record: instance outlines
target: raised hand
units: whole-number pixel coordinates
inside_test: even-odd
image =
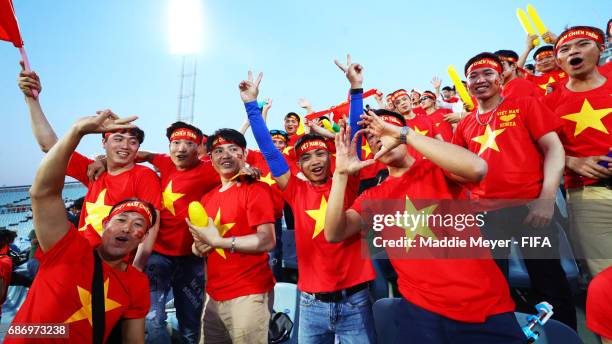
[[[93,133],[101,133],[125,129],[135,128],[135,125],[131,123],[139,117],[135,116],[132,116],[124,118],[120,118],[110,110],[104,110],[100,111],[97,111],[97,115],[85,117],[78,120],[74,125],[78,132],[82,135]]]
[[[307,109],[312,108],[310,101],[304,98],[300,98],[298,101],[298,106],[301,108]]]
[[[272,100],[273,99],[269,98],[266,100],[266,104],[263,106],[262,113],[262,114],[264,113],[268,114],[267,113],[270,109],[272,106]]]
[[[260,73],[259,74],[256,80],[253,79],[253,75],[251,71],[248,71],[248,76],[247,80],[244,80],[240,82],[239,86],[241,99],[246,103],[256,100],[259,92],[258,88],[262,78],[264,74]]]
[[[32,98],[36,98],[33,93],[33,90],[36,90],[39,94],[43,90],[41,85],[39,76],[33,71],[28,71],[30,72],[25,71],[25,67],[23,61],[20,61],[21,69],[18,79],[18,85],[19,87],[26,97]]]
[[[351,84],[351,88],[355,89],[358,88],[362,88],[363,80],[363,68],[361,65],[357,64],[351,62],[351,58],[350,54],[347,54],[347,61],[345,66],[336,59],[334,62],[344,73]]]
[[[558,36],[553,33],[549,31],[546,31],[542,36],[542,37],[544,40],[546,42],[550,44],[554,44],[557,42]]]
[[[435,89],[439,89],[441,86],[442,81],[439,77],[435,76],[431,79],[430,83],[434,86]]]
[[[351,133],[351,127],[346,125],[346,122],[342,121],[340,125],[340,132],[335,136],[336,156],[336,168],[335,172],[342,174],[352,175],[355,174],[364,168],[375,163],[374,159],[370,159],[362,161],[358,159],[356,151],[357,147],[357,138],[365,131],[363,130],[358,131],[351,141],[350,139]]]
[[[535,48],[534,41],[534,40],[538,39],[538,36],[534,34],[532,35],[527,35],[526,42],[526,47],[529,52]]]

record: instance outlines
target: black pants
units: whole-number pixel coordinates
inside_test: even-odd
[[[575,307],[569,283],[559,260],[559,227],[556,220],[559,216],[558,209],[555,208],[555,215],[549,225],[542,228],[535,228],[523,223],[528,213],[528,206],[516,206],[485,213],[485,224],[482,229],[482,233],[487,239],[504,240],[512,238],[517,242],[524,257],[524,262],[531,281],[533,290],[541,300],[549,302],[553,307],[553,314],[552,318],[562,322],[576,330],[577,324]],[[510,247],[497,247],[491,252],[501,270],[507,278],[509,273],[508,256],[510,252]],[[542,244],[548,239],[550,246]]]

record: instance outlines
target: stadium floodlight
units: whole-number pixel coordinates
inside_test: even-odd
[[[170,51],[174,54],[185,55],[196,54],[202,49],[203,29],[203,17],[201,0],[170,0],[168,8],[168,16],[170,47]]]

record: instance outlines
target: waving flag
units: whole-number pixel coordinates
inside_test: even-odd
[[[23,47],[23,43],[16,18],[11,0],[0,0],[0,40],[12,42],[15,47],[19,48]]]

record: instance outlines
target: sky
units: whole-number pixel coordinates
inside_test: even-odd
[[[376,88],[386,93],[399,88],[431,89],[430,80],[435,75],[443,79],[443,85],[450,84],[446,69],[452,63],[460,72],[468,58],[480,52],[511,48],[519,53],[524,49],[525,36],[515,14],[516,8],[525,8],[529,2],[517,1],[336,1],[310,0],[222,1],[202,0],[203,34],[202,49],[198,55],[194,123],[208,134],[221,127],[238,128],[246,117],[237,86],[250,70],[265,73],[260,88],[260,98],[273,98],[273,104],[268,121],[269,128],[282,128],[282,118],[288,111],[305,112],[296,105],[299,98],[309,98],[315,110],[325,109],[346,99],[349,83],[332,61],[336,58],[343,60],[348,52],[364,69],[364,89]],[[62,136],[79,117],[94,114],[96,110],[109,108],[121,116],[139,115],[137,123],[147,134],[141,149],[165,153],[169,149],[164,129],[177,118],[181,57],[170,53],[168,29],[168,0],[45,1],[35,0],[12,0],[32,67],[41,77],[43,88],[40,100],[46,115],[58,135]],[[2,121],[0,140],[0,186],[30,185],[43,154],[32,136],[26,105],[16,83],[19,53],[9,42],[0,42],[0,114]],[[560,33],[566,26],[579,25],[605,26],[612,11],[612,1],[531,1],[546,25],[553,32]],[[89,157],[103,153],[99,135],[90,135],[83,139],[77,150]],[[249,131],[246,136],[250,147],[256,145]]]

